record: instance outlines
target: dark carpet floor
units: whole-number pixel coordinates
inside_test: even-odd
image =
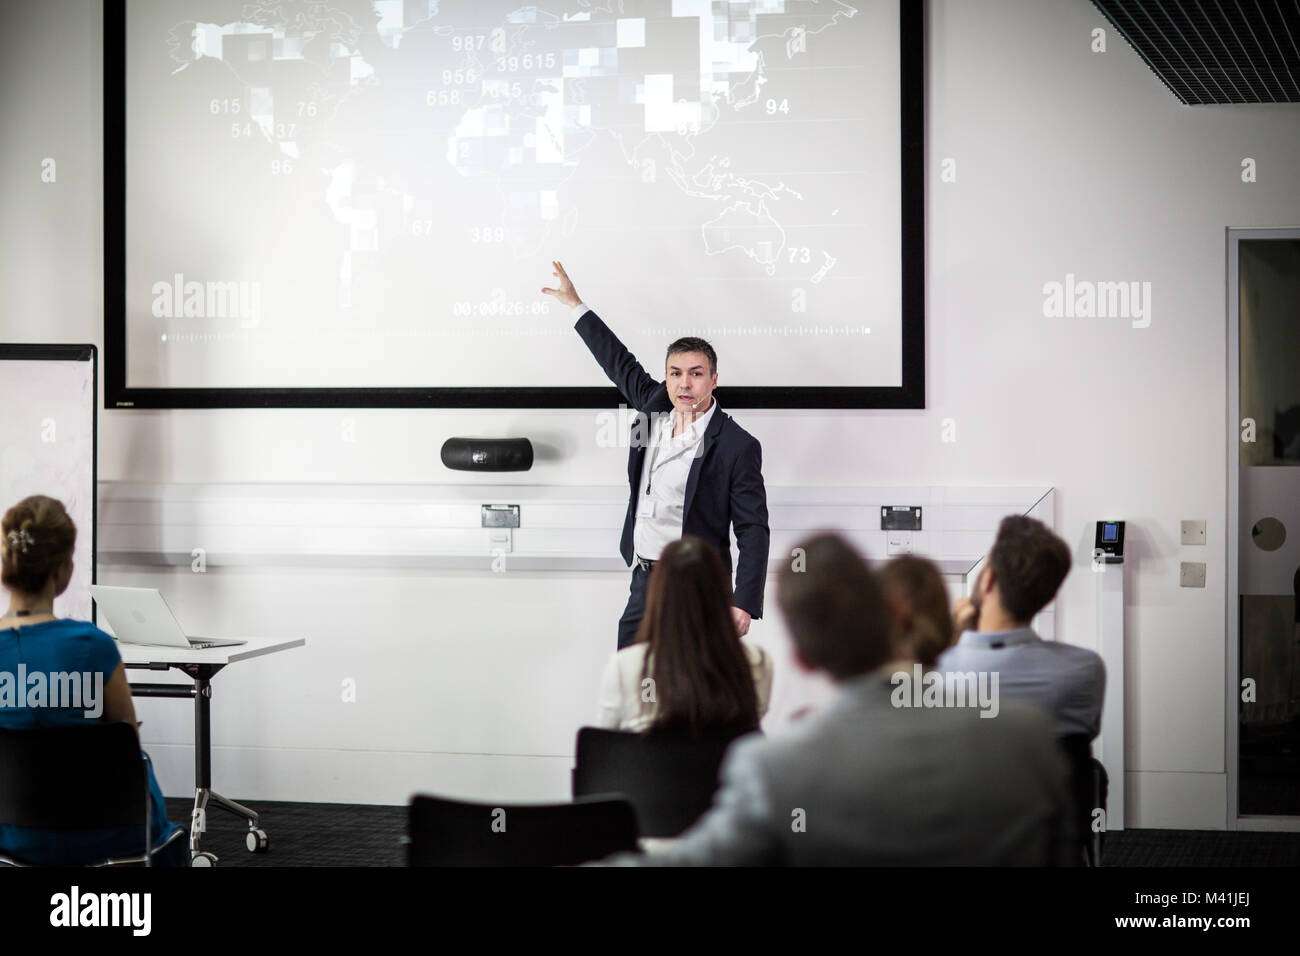
[[[1107,835],[1102,864],[1112,866],[1199,867],[1247,867],[1300,866],[1300,833],[1289,833],[1245,831],[1163,830],[1126,830]]]
[[[246,822],[223,811],[209,811],[202,848],[217,855],[219,866],[294,867],[367,866],[403,866],[406,858],[402,842],[406,827],[407,807],[358,805],[256,802],[249,805],[261,815],[261,826],[269,835],[269,852],[255,855],[245,849]],[[1109,866],[1290,866],[1300,866],[1300,833],[1279,833],[1169,830],[1128,830],[1107,834],[1103,864]],[[188,823],[192,802],[170,798],[167,803],[170,820]]]
[[[259,814],[261,827],[269,836],[268,853],[249,853],[244,844],[247,822],[225,811],[208,809],[207,830],[201,841],[201,848],[218,856],[218,866],[253,866],[257,867],[404,866],[406,853],[401,842],[406,830],[407,807],[248,801],[245,805]],[[167,799],[168,819],[188,826],[193,801]]]

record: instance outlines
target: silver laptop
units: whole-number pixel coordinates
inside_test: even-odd
[[[213,640],[187,637],[158,589],[90,585],[91,593],[98,607],[111,625],[118,640],[123,643],[196,649],[230,646],[245,644],[245,640]]]

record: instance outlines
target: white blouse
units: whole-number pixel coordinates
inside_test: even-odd
[[[648,728],[656,716],[657,702],[652,700],[642,701],[641,674],[649,644],[640,642],[619,651],[610,658],[602,677],[597,714],[593,727],[640,732]],[[741,640],[741,645],[751,666],[756,691],[759,719],[767,713],[772,683],[772,658],[764,649]]]

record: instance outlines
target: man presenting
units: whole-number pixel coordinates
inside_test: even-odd
[[[634,567],[628,602],[619,623],[618,649],[632,645],[645,608],[646,585],[652,565],[667,544],[685,535],[695,535],[713,543],[731,573],[730,529],[733,524],[739,549],[732,612],[739,636],[747,634],[751,619],[761,619],[769,546],[769,532],[760,443],[718,408],[713,392],[717,384],[716,354],[705,340],[692,337],[678,339],[667,348],[665,381],[656,382],[596,314],[582,303],[561,264],[552,262],[560,287],[541,289],[574,311],[575,328],[607,375],[634,409],[652,419],[645,441],[634,437],[639,423],[634,423],[628,469],[631,494],[619,545],[623,559]]]

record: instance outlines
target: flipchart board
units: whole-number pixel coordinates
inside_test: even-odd
[[[44,494],[61,500],[77,527],[73,577],[66,591],[54,601],[56,616],[94,621],[94,614],[89,587],[95,580],[96,548],[96,441],[98,386],[98,354],[95,345],[0,344],[0,514],[28,495]]]

